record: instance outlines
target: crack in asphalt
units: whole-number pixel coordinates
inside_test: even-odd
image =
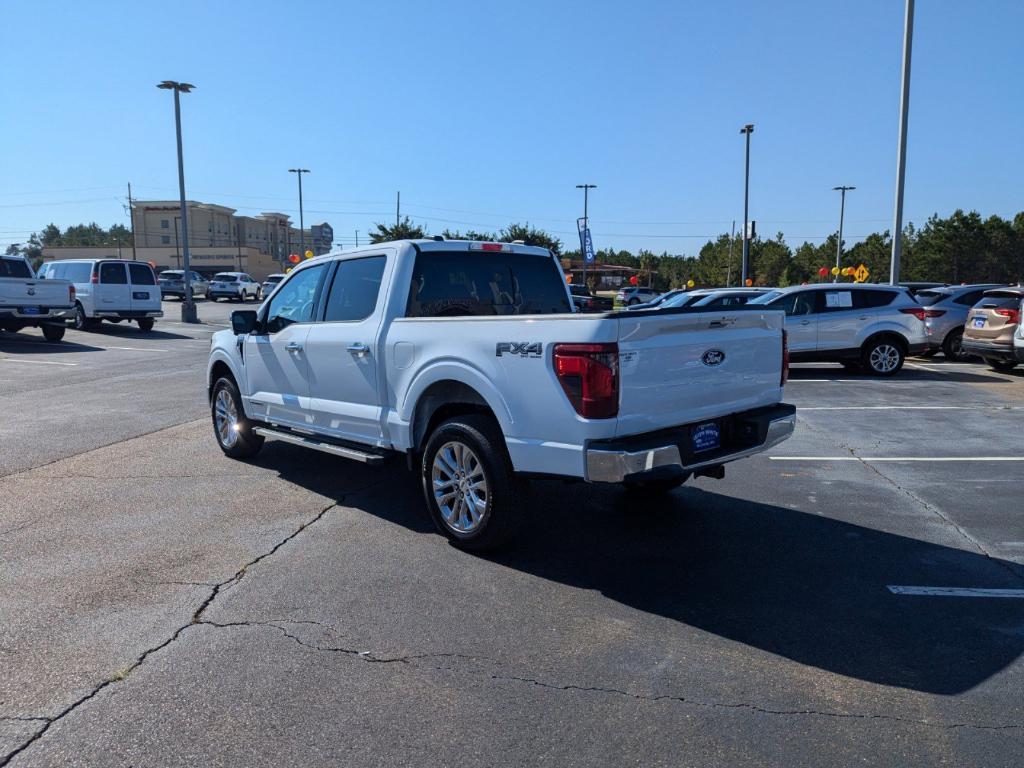
[[[676,702],[699,707],[729,709],[742,709],[773,716],[816,716],[839,719],[872,719],[892,721],[906,724],[943,729],[953,729],[962,728],[984,730],[1005,730],[1024,729],[1023,724],[1011,724],[995,725],[964,723],[944,723],[872,713],[851,713],[833,712],[809,709],[772,709],[745,702],[728,703],[703,701],[677,695],[661,694],[650,695],[638,694],[619,689],[596,686],[565,685],[549,683],[532,678],[509,676],[491,675],[492,680],[523,683],[554,690],[605,693],[650,702],[667,701]]]
[[[126,668],[117,674],[104,680],[55,715],[28,719],[41,722],[42,726],[24,742],[4,755],[0,756],[0,768],[9,764],[15,757],[23,752],[44,735],[56,723],[96,696],[106,688],[123,680],[146,661],[152,655],[165,648],[180,638],[183,633],[190,628],[203,623],[202,616],[222,591],[239,582],[250,568],[272,555],[326,515],[328,511],[342,504],[346,497],[362,492],[382,481],[377,482],[350,492],[325,507],[268,550],[245,564],[230,577],[213,585],[210,593],[193,613],[188,623],[181,626],[166,640],[145,650]]]

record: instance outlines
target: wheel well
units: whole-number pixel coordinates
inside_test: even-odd
[[[221,360],[216,361],[211,369],[210,382],[208,388],[208,400],[212,398],[212,393],[213,387],[218,379],[224,377],[229,379],[237,386],[237,382],[229,366]]]
[[[873,343],[884,339],[892,342],[899,346],[905,357],[909,348],[908,341],[898,333],[890,331],[883,331],[874,334],[867,339],[862,346],[862,350],[866,352]]]
[[[473,413],[481,413],[494,417],[494,413],[483,397],[470,386],[454,380],[444,380],[430,385],[417,402],[412,421],[412,446],[415,451],[419,451],[438,424],[451,417]]]

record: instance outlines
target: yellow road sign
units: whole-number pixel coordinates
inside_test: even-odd
[[[856,269],[854,273],[855,281],[859,283],[865,282],[868,278],[870,274],[867,268],[861,263]]]

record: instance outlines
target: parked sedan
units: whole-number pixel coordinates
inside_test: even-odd
[[[660,308],[666,308],[699,306],[711,308],[718,308],[745,303],[772,290],[768,288],[737,287],[735,288],[713,288],[693,290],[679,295],[662,303]]]
[[[962,361],[971,356],[962,349],[964,327],[971,309],[982,297],[985,291],[1001,287],[991,284],[945,286],[917,291],[915,298],[925,308],[925,328],[928,346],[927,356],[942,351],[947,360]]]
[[[262,294],[264,297],[270,295],[276,287],[287,275],[283,273],[275,273],[267,276],[267,277],[262,284]]]
[[[658,297],[660,292],[652,288],[646,287],[626,287],[619,290],[616,295],[616,303],[627,306],[635,305],[648,302]]]
[[[223,272],[215,275],[210,284],[208,295],[211,300],[215,301],[220,298],[227,298],[244,302],[248,298],[260,299],[262,294],[262,287],[246,273],[236,272]]]
[[[184,270],[165,270],[159,274],[158,278],[162,300],[172,295],[184,300]],[[198,273],[190,271],[190,280],[193,298],[207,297],[209,292],[209,281]]]
[[[570,284],[569,288],[572,299],[577,311],[590,313],[610,311],[613,309],[613,300],[609,298],[595,295],[586,286]]]
[[[1014,349],[1014,335],[1021,321],[1021,305],[1024,300],[1024,286],[1015,286],[986,291],[969,313],[963,334],[962,347],[965,352],[981,356],[994,370],[1007,371],[1015,367],[1019,362]]]

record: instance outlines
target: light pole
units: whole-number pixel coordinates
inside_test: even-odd
[[[198,319],[195,304],[193,299],[190,275],[190,259],[186,202],[184,180],[182,142],[180,112],[180,92],[189,93],[195,86],[187,83],[165,80],[158,84],[159,89],[174,90],[174,99],[179,185],[182,237],[184,241],[183,252],[183,264],[184,298],[181,309],[181,316],[182,322],[191,323],[197,323]]]
[[[584,190],[584,239],[589,230],[588,207],[588,195],[589,189],[596,189],[598,185],[592,184],[578,184],[575,188]],[[587,287],[587,264],[586,257],[585,242],[581,242],[582,270],[582,278],[584,287]]]
[[[901,244],[906,153],[907,129],[913,24],[914,0],[906,0],[901,92],[897,168],[897,179],[892,238],[890,277],[890,284],[897,285],[899,278],[902,244]]]
[[[743,242],[742,255],[741,286],[746,286],[749,270],[749,226],[748,222],[749,206],[749,178],[750,156],[750,138],[754,128],[754,124],[747,124],[739,131],[746,136],[745,167],[744,204]]]
[[[847,191],[857,189],[853,186],[837,186],[832,189],[841,192],[841,206],[838,235],[836,258],[836,269],[840,268],[840,262],[842,250],[842,241],[845,201],[845,195]],[[835,275],[833,283],[838,281],[838,275]]]
[[[355,247],[358,248],[359,244],[359,231],[357,228],[355,231]]]
[[[305,258],[304,226],[302,188],[302,174],[311,172],[307,169],[299,168],[294,168],[289,170],[289,172],[297,173],[298,181],[299,205],[300,219],[300,258]]]

